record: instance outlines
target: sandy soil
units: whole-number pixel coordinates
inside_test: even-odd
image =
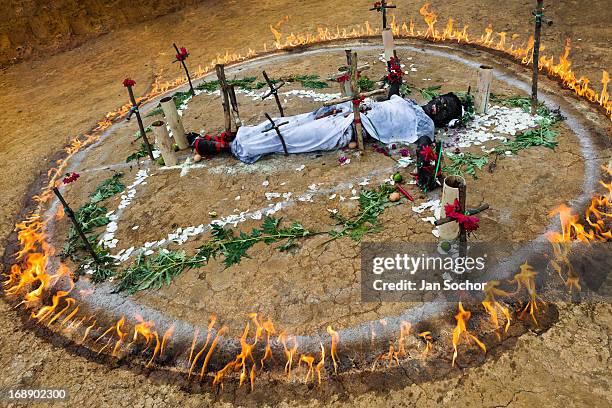
[[[218,52],[227,48],[241,50],[260,46],[264,37],[269,42],[268,24],[277,21],[286,14],[292,14],[287,30],[326,24],[361,22],[363,18],[351,12],[346,4],[334,6],[335,13],[323,13],[311,3],[281,4],[274,2],[240,5],[233,3],[185,11],[142,24],[132,30],[119,30],[74,50],[48,58],[14,66],[2,72],[0,83],[4,91],[0,98],[8,113],[1,119],[4,132],[1,159],[6,170],[1,180],[3,189],[1,223],[7,234],[11,229],[28,183],[51,165],[48,158],[74,136],[85,131],[105,112],[123,103],[125,96],[119,81],[127,75],[133,76],[142,91],[163,66],[167,77],[176,77],[178,68],[167,69],[173,53],[168,43],[174,40],[192,45],[192,64],[206,63]],[[414,385],[392,393],[378,391],[352,395],[340,393],[326,402],[338,405],[373,405],[408,406],[425,403],[429,405],[528,406],[539,404],[549,406],[609,406],[610,368],[610,306],[584,304],[562,309],[559,322],[544,335],[530,334],[517,339],[516,347],[498,359],[444,381]],[[156,374],[136,374],[126,368],[102,365],[71,354],[23,329],[14,312],[2,301],[0,362],[6,369],[1,386],[67,387],[72,395],[70,405],[97,406],[149,406],[170,405],[199,406],[213,404],[214,395],[189,395],[176,384],[164,384]],[[544,33],[551,49],[560,49],[562,36],[571,34],[576,44],[575,68],[597,80],[610,58],[607,1],[592,2],[587,10],[577,10],[580,1],[551,6],[550,12],[556,24]],[[433,3],[442,16],[451,15],[475,28],[493,20],[497,30],[525,32],[523,21],[530,21],[530,7],[514,0],[502,14],[488,2],[475,2],[457,7],[458,2]],[[232,403],[232,396],[225,396],[219,405]],[[311,405],[318,405],[317,394],[313,391]],[[415,6],[403,13],[415,16]],[[257,13],[258,19],[246,18]]]

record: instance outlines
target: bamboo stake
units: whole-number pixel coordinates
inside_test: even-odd
[[[477,91],[474,102],[474,106],[477,113],[487,113],[488,109],[490,94],[491,87],[493,76],[493,68],[485,65],[481,65],[478,72],[478,76]]]
[[[179,149],[185,149],[190,146],[185,135],[185,130],[180,117],[173,97],[169,96],[161,99],[160,102],[165,118],[171,131],[172,131],[175,143],[179,146]]]
[[[160,152],[166,166],[173,166],[177,164],[177,159],[171,143],[165,122],[159,120],[152,123],[152,127],[154,135],[155,135],[156,145]]]
[[[387,28],[382,31],[382,36],[384,51],[384,55],[385,61],[389,61],[394,55],[394,48],[395,50],[393,34],[391,29]]]

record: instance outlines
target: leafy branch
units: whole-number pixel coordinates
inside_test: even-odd
[[[108,210],[104,207],[97,204],[121,192],[125,189],[125,185],[121,181],[123,173],[115,173],[112,177],[102,182],[91,194],[89,198],[89,202],[75,211],[76,218],[85,234],[89,233],[100,227],[107,225],[110,221],[106,215]],[[69,256],[74,260],[78,259],[76,253],[84,248],[84,244],[73,225],[69,229],[67,239],[60,255],[63,259]],[[88,238],[95,248],[98,236],[95,235]]]
[[[442,171],[451,175],[459,175],[468,174],[476,179],[476,169],[481,170],[488,162],[488,155],[486,154],[482,156],[475,155],[471,153],[463,153],[457,154],[447,153],[446,156],[451,162],[451,164],[445,165]]]
[[[176,106],[178,110],[182,104],[192,96],[190,91],[183,92],[181,91],[176,91],[172,96]],[[146,117],[150,117],[158,115],[162,115],[163,111],[160,103],[156,108],[147,114]]]
[[[210,259],[214,259],[220,256],[224,256],[224,266],[228,267],[239,263],[243,257],[248,257],[247,251],[258,242],[263,242],[268,245],[279,242],[284,242],[277,248],[281,251],[285,251],[295,246],[297,239],[313,236],[319,233],[309,231],[297,222],[293,222],[289,227],[281,228],[281,220],[271,217],[266,217],[260,229],[255,228],[248,234],[244,232],[235,235],[233,230],[212,224],[212,239],[201,246],[193,257],[187,257],[184,251],[171,251],[163,250],[151,257],[145,257],[143,251],[139,254],[134,264],[121,275],[121,281],[117,288],[118,292],[125,291],[131,294],[146,289],[157,289],[166,284],[170,284],[173,278],[186,270],[206,265]]]
[[[430,100],[440,95],[439,90],[443,87],[440,85],[435,85],[425,88],[412,87],[410,84],[406,84],[401,85],[400,90],[400,96],[405,97],[411,95],[413,90],[417,90],[425,100]]]
[[[332,215],[332,218],[336,220],[341,227],[339,231],[335,230],[329,231],[329,235],[332,237],[330,241],[341,237],[348,236],[355,240],[359,240],[366,234],[378,231],[380,228],[378,217],[388,207],[396,204],[389,201],[388,197],[391,192],[395,191],[395,187],[385,184],[374,189],[366,190],[362,190],[359,196],[359,212],[356,216],[349,218],[343,216],[337,213]]]
[[[363,75],[359,77],[358,82],[358,87],[361,93],[362,92],[368,92],[374,90],[375,86],[375,82],[364,75]]]

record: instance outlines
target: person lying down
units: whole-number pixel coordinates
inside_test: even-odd
[[[360,119],[366,135],[384,143],[416,143],[420,145],[431,144],[434,140],[434,128],[445,126],[453,119],[459,119],[462,114],[462,106],[456,95],[450,93],[435,98],[422,108],[412,100],[406,100],[397,95],[392,95],[390,99],[382,102],[366,102],[362,104]],[[353,137],[353,124],[352,101],[318,109],[312,112],[289,117],[274,118],[275,123],[289,122],[279,128],[289,153],[301,153],[336,150],[347,146]],[[187,135],[190,144],[199,155],[213,155],[229,149],[235,157],[246,163],[253,163],[266,154],[284,153],[282,142],[267,120],[259,125],[240,127],[233,141],[228,147],[231,136],[223,134],[216,137],[207,135],[203,138],[196,134]]]

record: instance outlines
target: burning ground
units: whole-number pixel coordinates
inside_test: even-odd
[[[298,183],[294,186],[291,187],[294,188],[297,190],[298,187],[304,189],[308,187],[309,186],[304,185],[300,185],[300,183]],[[259,193],[261,193],[263,192],[263,188],[256,190],[256,196],[263,201],[263,199],[261,198]],[[188,225],[186,224],[192,225],[193,219],[185,219],[185,224],[183,225]],[[511,401],[514,397],[513,395],[510,395],[508,399],[503,401],[506,403],[507,401]],[[87,191],[83,191],[81,194],[81,197],[84,198],[88,193]],[[430,230],[423,230],[422,234],[423,232],[424,236],[425,234],[429,235],[430,234]],[[524,398],[524,397],[520,392],[516,397],[517,399],[520,398]],[[568,197],[569,199],[572,195],[572,190],[568,191]],[[554,204],[552,203],[551,202],[551,207],[559,203],[555,202]],[[332,162],[327,164],[334,164],[336,163],[332,160],[329,161]],[[96,182],[95,178],[91,180],[94,184]],[[196,174],[196,170],[194,169],[192,174]],[[239,195],[240,192],[235,192],[237,193],[236,196]],[[130,181],[134,179],[130,177],[129,179]],[[139,222],[137,223],[139,224],[143,224],[145,223]],[[246,179],[243,183],[247,184],[246,183],[247,180]],[[205,218],[206,216],[206,214],[201,214],[199,215],[204,215]],[[161,338],[162,333],[160,332],[159,334]],[[279,180],[279,185],[282,181]],[[568,152],[572,150],[570,149],[568,149]],[[329,339],[327,341],[328,343],[326,344],[329,344]],[[234,195],[232,190],[232,196]],[[542,221],[544,221],[544,218],[542,218]],[[526,238],[529,238],[529,236],[526,236]],[[438,401],[441,403],[444,401]],[[315,175],[316,174],[313,174],[313,178]],[[195,109],[195,104],[193,106]],[[499,163],[504,163],[503,161]],[[291,171],[291,169],[287,169],[290,171]],[[415,231],[410,231],[411,233]],[[171,176],[167,176],[165,177],[169,177]],[[100,181],[99,179],[96,181]],[[194,216],[197,214],[193,214]],[[425,224],[423,223],[423,225],[427,225]],[[124,140],[127,139],[126,137]],[[189,187],[188,185],[186,188]],[[316,211],[317,213],[319,212],[317,211]],[[405,232],[408,233],[408,231]],[[195,100],[194,103],[196,102]],[[562,138],[565,139],[567,138]],[[263,185],[263,180],[262,183]],[[74,194],[77,195],[79,194]],[[249,199],[251,198],[250,196]],[[151,237],[154,238],[156,237]],[[451,87],[450,89],[452,89]],[[321,160],[323,160],[322,158]],[[239,199],[238,201],[240,201]],[[562,199],[561,201],[563,201]],[[548,208],[550,208],[549,206]],[[419,225],[421,225],[420,223]],[[407,229],[409,229],[408,227]],[[517,387],[516,389],[518,389]],[[189,110],[188,111],[189,113]],[[350,168],[350,165],[349,166]],[[503,169],[502,170],[503,172]],[[152,180],[151,181],[152,183]],[[234,197],[235,199],[235,196]],[[239,332],[239,329],[238,330]]]

